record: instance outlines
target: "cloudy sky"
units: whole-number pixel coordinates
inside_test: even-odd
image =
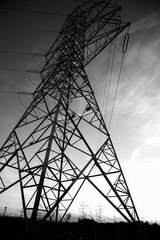
[[[141,219],[157,221],[160,221],[160,192],[159,188],[160,178],[160,4],[159,0],[119,0],[118,4],[122,6],[122,18],[127,22],[131,22],[130,33],[130,39],[128,49],[125,54],[117,96],[111,123],[109,130],[117,153],[138,212]],[[40,57],[28,55],[6,53],[1,51],[8,51],[34,53],[45,53],[56,38],[59,30],[65,18],[64,16],[33,14],[4,10],[0,9],[0,32],[1,36],[0,41],[0,91],[18,92],[21,91],[29,91],[33,92],[40,80],[39,74],[31,73],[26,74],[26,70],[40,70],[44,63],[44,59]],[[19,96],[0,92],[0,146],[2,144],[25,110],[25,106],[27,106],[31,100],[30,96]],[[21,1],[1,0],[0,7],[15,8],[57,13],[68,14],[78,4],[70,0]],[[100,105],[101,107],[103,102],[102,93],[106,85],[107,77],[106,71],[108,52],[105,50],[88,68],[88,74]],[[112,82],[110,97],[108,101],[108,106],[105,117],[106,123],[108,126],[111,112],[117,77]],[[121,55],[117,50],[114,71],[118,72],[116,67],[120,65]],[[25,71],[8,71],[3,69],[16,69]]]

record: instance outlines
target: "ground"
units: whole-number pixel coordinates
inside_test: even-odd
[[[160,240],[160,226],[157,224],[150,224],[147,222],[141,223],[145,236],[141,232],[136,224],[130,223],[118,222],[120,223],[98,223],[93,220],[86,219],[82,219],[77,222],[72,223],[70,222],[62,223],[57,223],[48,221],[44,223],[44,224],[36,236],[33,237],[34,240],[51,240],[49,239],[56,240],[122,240],[153,240]],[[1,228],[0,239],[24,240],[28,239],[27,238],[25,232],[25,226],[23,218],[11,217],[0,217],[0,224]]]

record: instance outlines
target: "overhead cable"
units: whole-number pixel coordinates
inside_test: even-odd
[[[4,10],[15,11],[22,12],[31,13],[40,14],[49,15],[62,16],[64,17],[65,16],[66,18],[67,14],[65,14],[52,12],[48,12],[38,11],[33,10],[21,9],[14,8],[4,7],[0,6],[0,10]]]
[[[129,32],[128,32],[127,32],[124,37],[122,48],[122,56],[120,68],[119,74],[117,82],[116,89],[114,97],[113,105],[112,107],[111,114],[109,122],[108,129],[110,129],[112,119],[115,106],[117,95],[120,81],[122,69],[124,58],[124,56],[127,50],[129,41],[129,36],[130,38]],[[129,27],[128,30],[129,31]]]
[[[0,71],[9,71],[22,72],[26,72],[26,70],[22,69],[18,69],[4,68],[0,68]]]
[[[109,122],[108,129],[110,129],[112,119],[115,106],[117,95],[119,86],[120,80],[122,69],[122,67],[124,59],[124,53],[125,55],[124,51],[122,54],[122,58],[120,68],[119,74],[117,82],[116,89],[114,97],[113,104],[112,108]]]
[[[40,71],[34,70],[29,70],[19,69],[5,68],[0,68],[0,71],[9,71],[22,72],[36,73],[40,73]]]
[[[108,59],[107,64],[106,79],[104,89],[103,97],[102,110],[102,114],[105,121],[105,117],[107,109],[106,110],[107,106],[105,103],[106,102],[107,90],[108,81],[109,69],[110,64],[111,52],[112,45],[110,44]],[[102,139],[102,135],[100,131],[99,130],[97,145],[97,151],[101,143]],[[110,78],[109,81],[109,85],[108,90],[110,87]],[[108,98],[107,101],[108,103]]]
[[[106,72],[106,79],[104,89],[103,97],[102,110],[102,114],[105,121],[106,117],[106,114],[108,109],[108,105],[110,93],[111,84],[113,69],[114,64],[115,56],[116,49],[120,50],[116,47],[116,44],[117,38],[115,38],[115,43],[112,43],[110,46],[109,50],[108,57]],[[99,146],[101,144],[102,138],[102,134],[100,133],[99,132],[98,141],[97,145]]]
[[[44,57],[44,54],[38,53],[32,53],[24,52],[14,51],[4,50],[0,50],[1,53],[14,54],[23,55],[36,56],[40,57]]]
[[[84,0],[72,0],[73,2],[84,3]]]
[[[0,89],[0,93],[11,94],[15,94],[19,95],[17,94],[22,95],[33,95],[33,93],[29,92],[21,92],[7,91],[1,91]]]
[[[24,108],[27,108],[27,106],[25,106],[20,97],[20,95],[23,95],[18,93],[17,95],[19,100],[19,101]],[[32,94],[30,94],[30,95],[34,95]],[[28,95],[29,95],[29,94],[28,94]]]
[[[57,33],[58,35],[59,31],[54,30],[44,29],[33,27],[20,26],[16,25],[6,24],[1,24],[0,22],[0,26],[2,26],[12,28],[18,28],[25,29],[26,31],[26,29],[30,30],[48,32],[53,33]]]
[[[114,47],[112,57],[111,63],[110,76],[109,75],[109,64],[108,66],[107,75],[107,79],[109,76],[108,85],[108,90],[106,89],[105,93],[107,93],[106,100],[105,106],[106,104],[104,115],[104,119],[106,118],[106,114],[108,106],[110,91],[112,76],[114,64],[115,56],[116,49],[115,46],[117,44],[113,45]],[[115,44],[117,39],[117,37],[115,40]],[[104,86],[107,87],[107,85]]]
[[[32,84],[37,86],[37,83],[36,83],[30,78],[29,73],[33,73],[35,72],[26,71],[27,77],[28,79]]]
[[[9,94],[16,94],[18,97],[19,101],[24,108],[26,108],[26,107],[23,103],[20,97],[20,95],[34,96],[33,95],[33,93],[31,92],[21,92],[7,91],[1,91],[0,89],[0,93]]]

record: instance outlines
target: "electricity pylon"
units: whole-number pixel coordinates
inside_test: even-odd
[[[3,145],[0,150],[0,192],[3,193],[17,184],[20,184],[22,205],[25,219],[29,218],[33,227],[39,213],[42,217],[40,224],[49,219],[56,221],[62,221],[83,185],[86,182],[90,183],[127,221],[138,221],[138,216],[123,173],[107,128],[88,78],[85,68],[94,58],[122,32],[129,26],[129,23],[122,23],[120,16],[120,7],[108,0],[91,0],[78,5],[76,8],[66,19],[61,29],[58,37],[45,56],[46,60],[46,64],[41,71],[42,80],[33,94],[33,100]],[[103,141],[100,147],[96,150],[96,143],[100,132]],[[13,181],[6,179],[7,169],[14,175]]]

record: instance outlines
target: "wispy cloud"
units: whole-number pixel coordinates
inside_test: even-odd
[[[131,33],[139,31],[150,28],[154,27],[158,25],[160,25],[160,12],[156,12],[136,22],[132,25],[131,26],[130,31]]]
[[[131,160],[149,160],[154,155],[155,159],[158,153],[160,154],[159,150],[160,142],[160,54],[159,50],[160,42],[160,33],[157,33],[157,38],[153,39],[150,42],[149,39],[148,34],[152,35],[152,31],[148,32],[142,33],[146,35],[147,40],[142,45],[142,39],[138,38],[130,48],[126,56],[124,65],[124,69],[120,87],[119,92],[119,96],[116,103],[116,110],[117,122],[119,119],[123,119],[125,123],[131,134],[132,142],[134,142],[132,147]],[[137,23],[137,27],[139,25],[141,29],[145,28],[145,24],[151,19],[151,16],[141,21],[141,24]],[[150,22],[150,26],[155,26],[157,22],[153,18],[151,24]],[[157,14],[153,14],[156,19]]]
[[[159,155],[160,157],[160,47],[160,34],[159,29],[160,19],[158,14],[154,14],[136,23],[132,27],[131,32],[134,33],[131,37],[131,41],[127,52],[125,58],[122,77],[115,109],[117,123],[123,122],[123,133],[127,128],[128,132],[128,135],[124,144],[126,152],[128,148],[130,152],[128,156],[129,161],[124,161],[123,164],[125,175],[140,217],[144,217],[144,219],[151,219],[155,221],[155,216],[159,215],[157,207],[160,199],[160,195],[157,189],[157,185],[160,180],[159,174],[160,168]],[[152,208],[148,207],[152,204]]]

